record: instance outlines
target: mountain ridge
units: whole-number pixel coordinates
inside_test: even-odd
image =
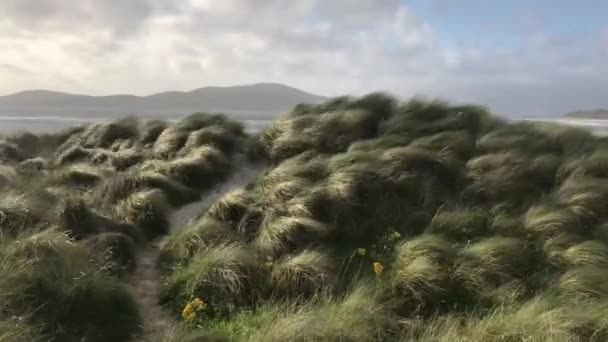
[[[31,115],[39,113],[41,115],[63,109],[69,112],[90,111],[102,112],[104,111],[143,114],[154,112],[168,112],[219,111],[253,111],[273,113],[288,110],[300,103],[317,103],[323,101],[325,97],[314,94],[286,85],[275,83],[256,83],[254,84],[221,87],[217,86],[200,87],[189,91],[166,91],[143,96],[127,94],[116,94],[96,96],[53,91],[40,89],[23,91],[8,95],[0,96],[0,116],[2,110],[13,113],[26,112]]]

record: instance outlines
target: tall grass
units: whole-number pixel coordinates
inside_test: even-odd
[[[200,199],[202,190],[223,179],[230,171],[230,158],[240,150],[247,139],[241,125],[221,115],[196,114],[173,125],[160,121],[139,122],[135,117],[72,128],[56,134],[36,135],[26,133],[0,138],[0,296],[0,341],[131,341],[138,335],[142,321],[134,299],[122,283],[122,277],[133,270],[139,247],[147,239],[155,239],[168,233],[170,215],[174,209]],[[168,153],[158,153],[172,131],[183,133],[185,149],[178,151],[169,146]]]
[[[608,236],[605,209],[608,203],[606,144],[585,130],[556,125],[505,122],[478,105],[457,105],[418,98],[401,103],[387,95],[374,94],[361,98],[340,97],[318,105],[300,105],[284,115],[259,134],[252,155],[266,160],[273,166],[248,187],[226,195],[201,214],[199,220],[168,241],[163,251],[163,271],[169,285],[166,293],[167,307],[177,315],[193,296],[212,298],[203,320],[183,320],[191,337],[199,333],[235,341],[577,341],[600,341],[606,338],[604,314],[608,308],[605,278]],[[241,287],[224,295],[231,309],[215,298],[219,290],[205,282],[224,288],[231,278],[255,292],[245,299]],[[174,135],[176,156],[202,137],[184,139]],[[214,278],[213,269],[229,278]],[[194,119],[192,129],[200,128]]]

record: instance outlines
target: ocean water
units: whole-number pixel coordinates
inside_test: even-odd
[[[604,136],[608,135],[608,120],[590,119],[566,118],[527,118],[523,119],[515,119],[517,120],[526,121],[545,122],[554,123],[576,127],[586,128],[596,135]]]
[[[49,133],[56,132],[69,127],[91,123],[107,122],[116,119],[116,117],[72,117],[50,116],[4,116],[0,115],[0,134],[8,134],[25,131],[35,133]],[[598,135],[608,135],[608,120],[584,119],[562,118],[513,118],[512,121],[527,121],[550,122],[579,127],[586,128]],[[262,119],[250,120],[246,119],[242,121],[249,133],[256,133],[269,125],[272,121]],[[170,115],[166,120],[172,122],[180,119]]]
[[[97,123],[111,121],[115,118],[93,117],[84,118],[76,117],[43,117],[29,116],[25,117],[21,116],[0,116],[0,134],[11,134],[19,132],[44,133],[50,133],[57,132],[66,128],[91,123]],[[270,124],[271,120],[242,120],[247,131],[255,134]],[[177,121],[177,118],[171,118],[166,121]]]

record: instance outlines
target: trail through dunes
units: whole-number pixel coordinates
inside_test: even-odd
[[[161,287],[161,275],[156,266],[159,255],[162,238],[151,242],[142,250],[138,254],[135,271],[129,278],[130,289],[139,306],[143,321],[143,335],[137,340],[144,342],[159,342],[164,340],[170,335],[173,328],[177,322],[162,308],[158,301]],[[183,207],[171,216],[171,233],[174,233],[186,226],[189,222],[203,212],[220,197],[224,194],[234,189],[245,185],[252,181],[262,170],[262,166],[248,163],[239,157],[235,163],[235,170],[226,181],[218,184],[207,191],[201,200]]]

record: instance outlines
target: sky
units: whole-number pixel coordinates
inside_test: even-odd
[[[169,90],[190,90],[205,86],[224,86],[265,82],[282,83],[321,95],[359,95],[375,91],[386,91],[403,98],[420,95],[485,105],[497,113],[507,115],[558,115],[572,110],[608,107],[608,1],[592,0],[250,0],[0,0],[0,95],[31,89],[41,89],[98,95],[124,93],[143,95]]]

